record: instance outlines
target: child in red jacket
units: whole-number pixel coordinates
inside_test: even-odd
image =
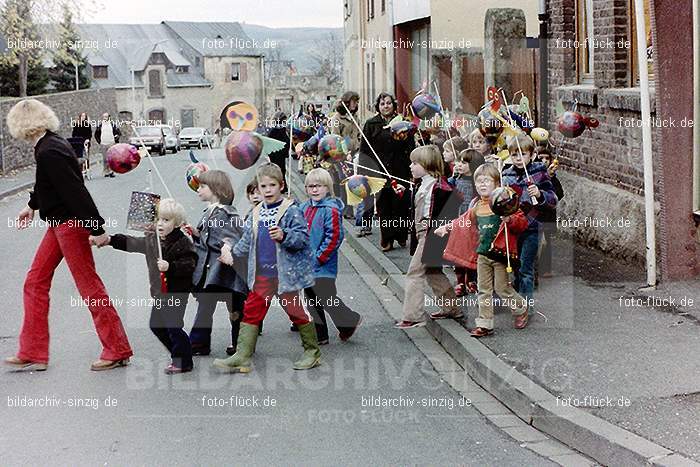
[[[513,288],[510,284],[505,262],[505,254],[509,249],[511,261],[517,260],[517,242],[518,234],[526,229],[528,224],[527,220],[520,210],[512,215],[501,218],[492,212],[489,203],[489,196],[500,184],[500,173],[493,164],[483,164],[473,174],[479,198],[475,198],[467,212],[452,222],[436,230],[437,235],[443,236],[451,231],[448,243],[445,249],[444,258],[461,266],[477,269],[479,315],[475,320],[476,326],[471,332],[472,337],[483,337],[493,333],[494,321],[494,290],[500,299],[500,303],[508,306],[513,313],[515,329],[522,329],[527,326],[528,318],[526,302]],[[508,234],[506,250],[506,225]]]

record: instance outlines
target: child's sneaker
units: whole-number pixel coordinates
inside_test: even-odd
[[[192,371],[192,368],[182,368],[178,367],[171,363],[168,367],[165,368],[164,373],[169,375],[176,374],[184,373]]]
[[[403,320],[396,323],[395,323],[394,327],[398,329],[405,329],[422,327],[426,326],[426,322],[424,321],[416,322]]]
[[[465,284],[459,283],[454,288],[454,292],[457,297],[461,297],[466,295],[466,288]]]
[[[455,314],[453,313],[442,311],[438,311],[440,312],[435,312],[430,314],[431,319],[435,320],[446,319],[461,319],[465,316],[460,312]]]
[[[470,334],[471,336],[477,338],[488,336],[493,334],[495,330],[479,327],[477,327],[471,330]]]
[[[470,294],[474,294],[478,293],[478,288],[476,282],[469,282],[467,285],[467,293]]]

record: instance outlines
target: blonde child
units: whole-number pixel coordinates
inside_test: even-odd
[[[500,175],[497,168],[492,164],[485,164],[476,169],[474,175],[478,197],[474,199],[468,211],[453,222],[438,229],[435,234],[442,236],[450,234],[444,257],[449,260],[467,267],[476,267],[478,274],[478,297],[479,315],[476,319],[476,326],[471,332],[472,337],[482,337],[494,333],[494,310],[493,295],[495,291],[501,301],[508,305],[514,317],[514,326],[517,330],[527,327],[528,319],[526,302],[510,285],[504,255],[509,252],[513,263],[517,258],[517,242],[518,234],[527,228],[527,221],[520,210],[510,216],[501,218],[492,212],[489,203],[490,194],[500,185]],[[508,248],[506,248],[506,224],[507,226],[507,240]]]
[[[480,156],[470,161],[470,167],[473,173],[479,165],[481,165],[486,162],[496,162],[498,158],[493,153],[493,149],[491,145],[483,135],[479,129],[475,129],[468,136],[469,147],[476,150]]]
[[[411,250],[412,258],[406,276],[403,310],[403,319],[396,324],[395,328],[404,329],[425,326],[426,322],[424,307],[424,285],[427,280],[436,297],[444,297],[446,305],[442,311],[431,316],[435,318],[460,318],[464,315],[457,305],[455,295],[449,280],[442,270],[444,262],[442,257],[446,241],[434,234],[436,227],[456,217],[460,198],[453,190],[443,175],[443,160],[436,145],[426,145],[414,149],[410,155],[411,163],[410,167],[413,178],[419,180],[414,190],[414,197],[412,207],[412,217],[414,221],[411,228]]]
[[[328,329],[325,314],[326,310],[339,332],[338,337],[343,341],[347,341],[355,332],[361,321],[361,316],[350,308],[337,296],[336,281],[338,270],[338,252],[344,237],[342,221],[343,202],[334,196],[333,179],[329,172],[321,168],[315,168],[308,173],[305,180],[306,191],[310,199],[300,206],[308,225],[311,247],[314,258],[314,272],[315,284],[304,291],[310,308],[315,311],[314,320],[319,344],[324,345],[329,343]]]
[[[449,177],[453,176],[455,164],[458,156],[462,151],[468,148],[468,144],[460,137],[453,137],[444,142],[443,147],[443,158],[445,166],[445,175]]]
[[[150,290],[151,296],[156,299],[151,311],[150,322],[150,329],[171,354],[172,363],[165,369],[165,374],[175,374],[189,372],[193,369],[192,352],[189,337],[183,329],[185,312],[192,285],[192,275],[198,258],[191,241],[179,228],[185,221],[185,211],[182,205],[172,199],[168,198],[160,201],[157,214],[156,232],[147,232],[144,238],[121,234],[110,235],[108,244],[119,250],[144,254],[149,274]],[[158,235],[161,246],[162,257],[160,259],[156,235]],[[161,272],[165,274],[165,291],[161,279]]]
[[[283,197],[284,179],[280,168],[271,162],[260,166],[256,171],[259,190],[264,200],[255,207],[246,223],[242,238],[233,246],[232,255],[239,257],[248,257],[247,281],[250,291],[245,301],[240,332],[235,354],[227,359],[215,359],[213,366],[230,373],[246,373],[251,371],[251,359],[257,340],[259,325],[264,319],[273,299],[277,298],[290,319],[298,327],[304,351],[302,358],[293,364],[294,369],[305,370],[320,365],[320,352],[314,325],[303,307],[299,295],[300,290],[313,286],[313,262],[306,222],[301,211],[292,199]]]

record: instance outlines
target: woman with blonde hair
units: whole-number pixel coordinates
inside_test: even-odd
[[[119,316],[114,308],[96,269],[90,245],[104,246],[110,239],[102,227],[104,223],[90,194],[84,185],[80,167],[69,143],[55,132],[59,129],[59,120],[50,108],[36,99],[26,99],[14,105],[7,115],[7,124],[12,137],[33,144],[37,178],[27,206],[19,212],[18,229],[25,229],[32,223],[35,210],[39,210],[40,217],[47,225],[47,230],[38,248],[24,282],[24,320],[19,339],[19,349],[16,355],[5,359],[6,364],[18,370],[46,371],[49,357],[49,293],[54,272],[64,257],[82,298],[87,303],[103,348],[100,358],[90,368],[95,371],[107,370],[127,365],[132,352]]]

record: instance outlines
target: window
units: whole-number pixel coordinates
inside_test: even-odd
[[[374,0],[367,0],[367,1],[368,21],[374,18],[375,14],[374,5]]]
[[[181,124],[182,128],[193,127],[194,125],[194,110],[192,109],[182,109],[181,112]]]
[[[93,79],[107,79],[108,77],[108,67],[106,66],[94,66],[92,67],[93,73]]]
[[[198,57],[195,57],[195,66],[198,67],[200,66],[200,57],[196,56]]]
[[[118,115],[119,115],[119,118],[120,122],[131,122],[133,118],[132,113],[133,112],[127,111],[120,111]]]
[[[381,0],[381,12],[383,15],[386,11],[386,0]]]
[[[232,63],[231,66],[231,80],[234,81],[238,81],[240,80],[241,64],[239,63]]]
[[[159,109],[157,109],[149,111],[148,116],[149,121],[154,124],[162,124],[163,121],[165,121],[165,115],[163,110]]]
[[[634,0],[630,0],[629,9],[630,34],[629,39],[631,45],[629,61],[631,68],[630,76],[632,77],[631,86],[637,86],[639,82],[638,50],[635,5]],[[650,0],[644,0],[644,11],[647,39],[645,46],[647,51],[647,66],[650,80],[654,80],[653,71],[653,50],[651,24],[651,19]]]
[[[411,55],[410,59],[411,75],[411,84],[410,89],[414,92],[418,91],[424,82],[429,82],[429,77],[430,51],[428,47],[414,47],[410,49]],[[414,44],[429,44],[430,34],[430,30],[428,24],[415,29],[410,32],[410,38]]]
[[[594,40],[593,25],[593,0],[577,0],[577,10],[576,14],[577,26],[577,62],[578,78],[580,83],[589,83],[593,82],[594,72],[594,48],[589,46],[590,42]]]
[[[188,73],[189,71],[189,66],[176,66],[175,71],[177,73]]]
[[[162,93],[161,74],[159,70],[150,70],[148,74],[149,80],[149,95],[152,97],[162,97]]]

